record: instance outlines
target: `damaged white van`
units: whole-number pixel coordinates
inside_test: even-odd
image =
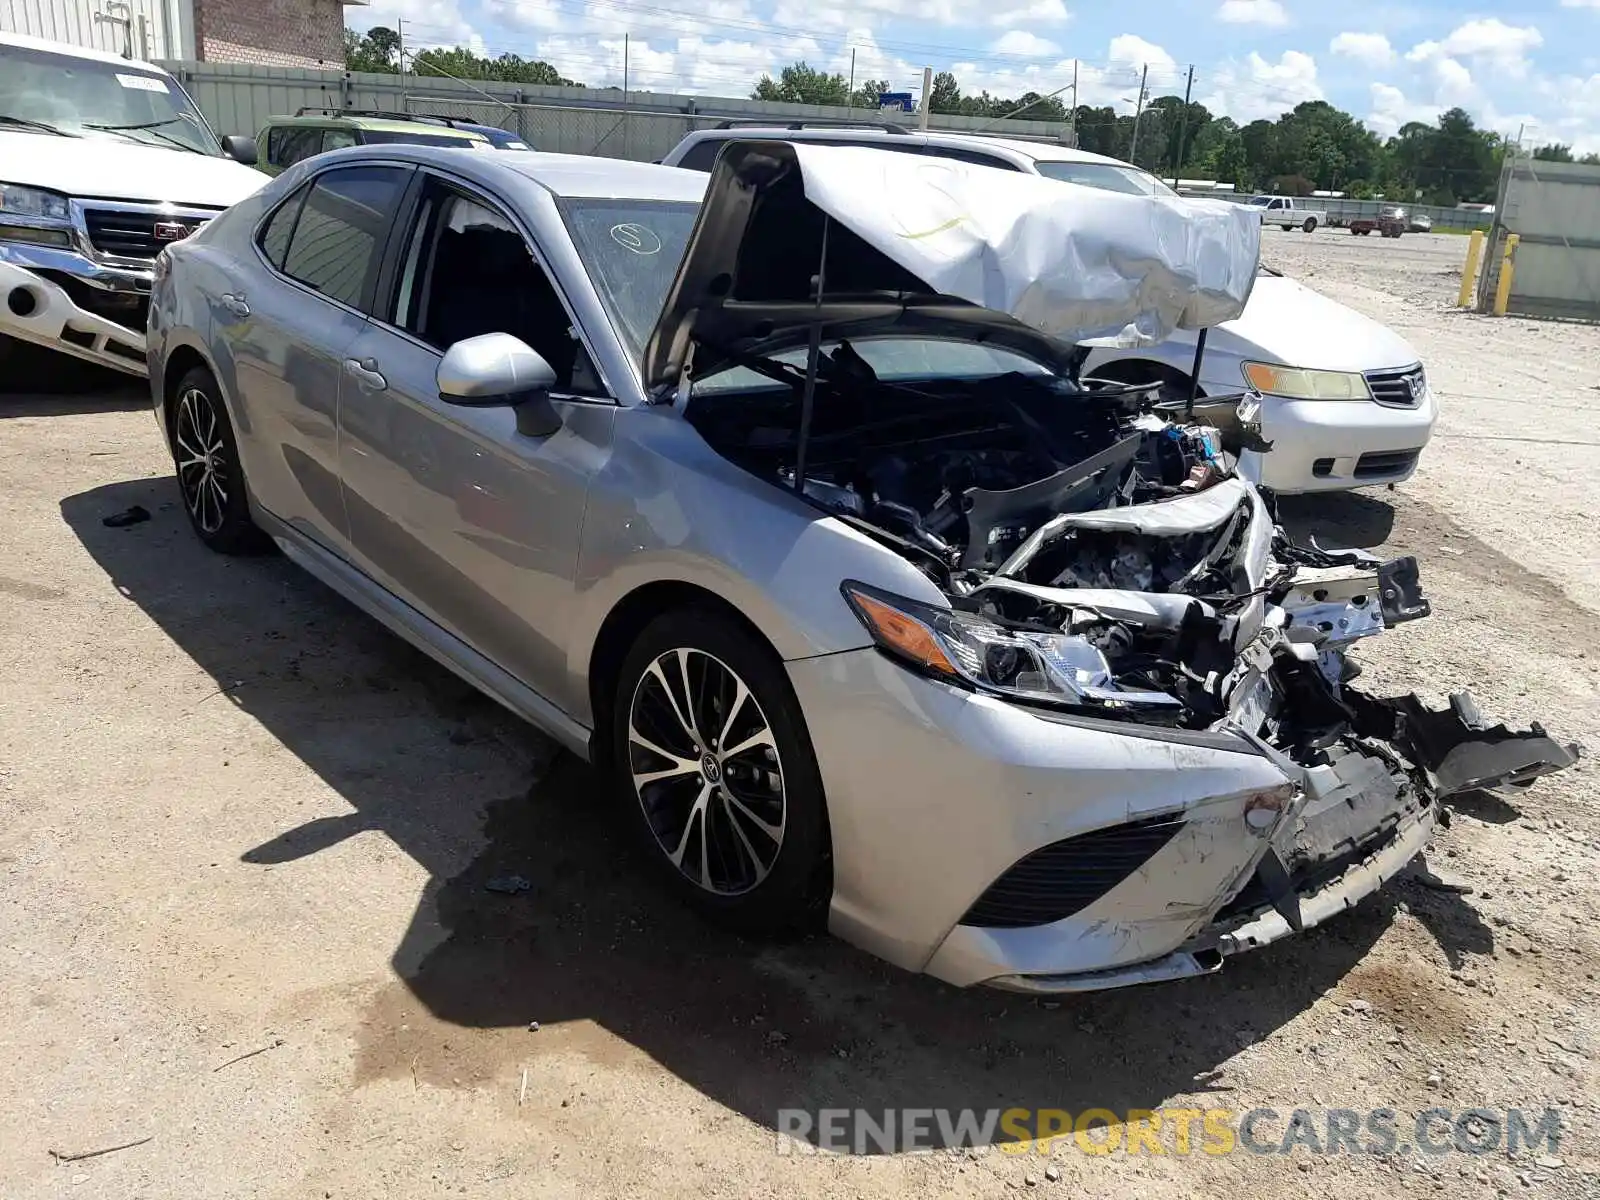
[[[217,138],[177,79],[158,67],[103,52],[0,32],[0,376],[9,388],[31,386],[18,363],[21,341],[132,375],[145,376],[145,322],[156,254],[267,182],[254,168],[256,146],[250,137]]]

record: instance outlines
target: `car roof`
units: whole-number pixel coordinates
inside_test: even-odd
[[[486,154],[478,150],[398,143],[376,146],[345,148],[318,157],[317,161],[364,160],[375,157],[447,167],[473,178],[509,182],[508,176],[522,177],[558,197],[587,198],[621,198],[699,203],[703,199],[709,176],[703,172],[617,159],[532,151],[509,154]]]
[[[458,134],[465,140],[482,139],[483,135],[469,128],[454,127],[430,122],[397,120],[397,119],[335,114],[307,114],[303,115],[269,117],[266,123],[268,127],[289,126],[306,126],[323,127],[331,125],[352,127],[365,130],[436,135]]]
[[[897,147],[920,145],[997,152],[999,157],[1014,156],[1039,162],[1050,161],[1090,162],[1121,166],[1129,165],[1121,160],[1055,143],[942,130],[911,130],[901,126],[893,128],[821,124],[795,128],[776,121],[770,124],[753,123],[739,124],[691,133],[685,140],[734,140],[741,137],[800,141],[860,142],[864,144]]]
[[[127,68],[172,77],[165,70],[149,62],[127,58],[113,53],[20,34],[0,31],[0,45],[10,45],[72,57],[118,65]]]

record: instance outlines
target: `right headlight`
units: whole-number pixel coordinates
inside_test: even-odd
[[[1343,372],[1297,368],[1261,362],[1245,362],[1241,368],[1245,379],[1258,392],[1287,398],[1310,400],[1371,400],[1372,396],[1364,376],[1358,372]]]
[[[71,219],[69,202],[66,196],[55,192],[21,185],[0,182],[0,217],[21,217],[39,221],[69,225]]]

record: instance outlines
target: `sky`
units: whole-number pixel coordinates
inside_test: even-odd
[[[1060,94],[1070,104],[1075,60],[1079,102],[1131,111],[1146,67],[1150,95],[1182,94],[1190,66],[1194,67],[1193,98],[1239,122],[1274,117],[1306,99],[1327,99],[1386,137],[1411,120],[1431,121],[1448,107],[1463,106],[1481,124],[1531,144],[1560,141],[1581,152],[1600,151],[1600,0],[1552,0],[1475,12],[1456,3],[1286,0],[1149,0],[1135,5],[1086,5],[1068,0],[697,0],[675,8],[666,0],[372,0],[370,7],[346,7],[347,21],[358,30],[404,19],[407,47],[465,45],[492,57],[504,52],[550,61],[562,74],[593,86],[622,85],[625,51],[630,88],[710,96],[747,96],[758,78],[796,60],[849,77],[853,52],[855,80],[888,79],[894,89],[920,93],[923,66],[952,71],[966,92]]]

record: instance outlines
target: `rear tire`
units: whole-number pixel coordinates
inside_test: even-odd
[[[236,440],[217,381],[208,369],[196,366],[182,377],[168,406],[170,439],[180,493],[194,532],[208,548],[228,556],[268,552],[272,544],[251,518],[245,480]]]
[[[1312,233],[1317,227],[1316,219],[1308,217],[1303,223],[1302,228],[1305,233]]]
[[[822,782],[800,708],[779,659],[768,646],[724,616],[706,608],[685,608],[659,616],[643,630],[622,664],[613,708],[612,763],[625,820],[652,869],[687,903],[717,923],[748,933],[784,934],[821,926],[830,893],[830,838]]]

